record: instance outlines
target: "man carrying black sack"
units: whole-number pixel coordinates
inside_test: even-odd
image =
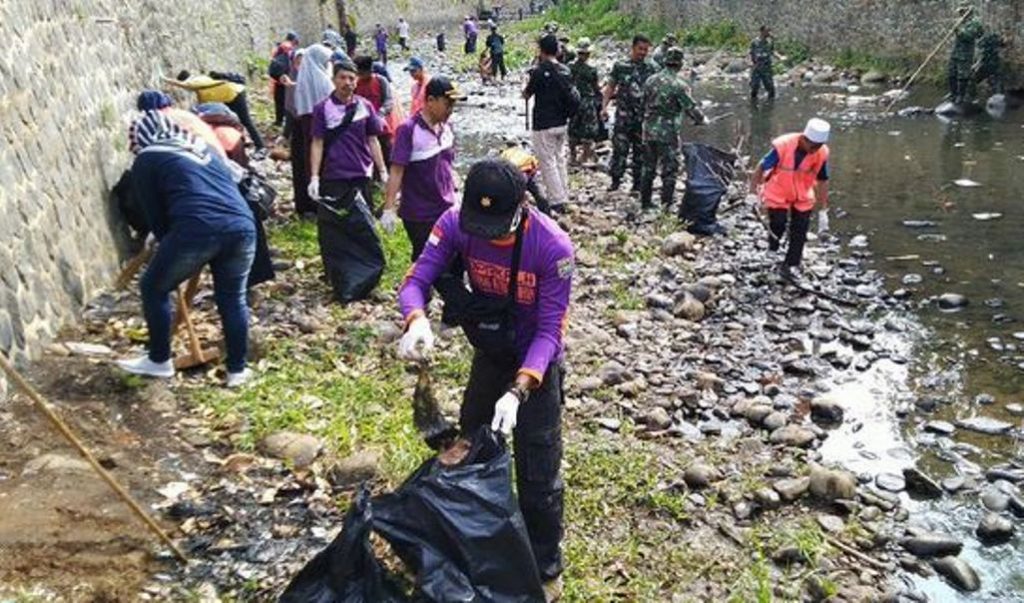
[[[387,173],[378,137],[385,132],[385,123],[369,101],[355,94],[357,68],[347,56],[334,63],[333,80],[335,90],[324,100],[314,106],[312,116],[310,163],[312,177],[308,189],[309,196],[318,202],[318,234],[325,271],[338,300],[345,303],[366,297],[376,285],[384,268],[384,256],[369,210],[371,200],[370,181],[375,164],[382,180],[386,184]]]
[[[525,202],[525,180],[519,170],[504,160],[484,160],[472,166],[466,179],[461,207],[450,208],[439,218],[425,248],[399,291],[399,302],[408,327],[399,344],[399,355],[406,359],[420,359],[432,350],[434,337],[425,313],[429,290],[457,256],[466,266],[472,291],[467,291],[462,326],[475,351],[459,423],[464,434],[470,434],[483,424],[514,437],[518,499],[549,602],[560,596],[562,564],[560,546],[563,533],[563,485],[560,475],[562,450],[561,429],[563,332],[565,328],[574,269],[573,248],[568,237],[555,222]]]

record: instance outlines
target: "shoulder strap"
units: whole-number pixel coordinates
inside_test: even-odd
[[[529,218],[529,212],[527,208],[521,207],[520,211],[525,212],[517,228],[515,241],[513,250],[510,273],[510,281],[508,289],[509,293],[509,299],[513,307],[517,301],[518,283],[518,277],[526,222]]]
[[[359,102],[358,99],[347,107],[341,122],[334,128],[327,130],[324,136],[322,154],[325,161],[330,148],[354,120],[355,115],[358,109]],[[329,98],[326,102],[333,102]]]

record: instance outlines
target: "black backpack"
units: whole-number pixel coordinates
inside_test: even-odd
[[[270,63],[268,69],[268,76],[274,80],[278,80],[289,72],[290,68],[290,61],[288,53],[284,52],[280,52]]]
[[[579,111],[581,103],[581,95],[577,88],[573,82],[568,68],[563,65],[559,65],[553,70],[554,76],[554,80],[560,91],[560,100],[564,115],[567,120],[572,119]]]
[[[241,74],[234,72],[227,72],[211,71],[207,74],[212,78],[218,80],[227,81],[242,85],[246,85],[246,78]]]

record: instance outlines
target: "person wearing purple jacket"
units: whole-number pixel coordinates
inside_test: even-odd
[[[550,595],[560,591],[562,566],[560,544],[563,534],[563,506],[564,486],[560,476],[562,450],[561,429],[563,333],[566,326],[574,266],[574,251],[570,239],[555,222],[526,203],[526,182],[520,171],[506,160],[490,159],[473,164],[467,176],[461,206],[449,209],[436,221],[425,247],[399,291],[399,302],[408,327],[399,344],[399,357],[419,360],[432,349],[434,337],[425,311],[430,288],[456,257],[465,265],[471,287],[463,301],[461,326],[474,349],[472,366],[460,413],[460,428],[466,435],[489,423],[492,429],[514,435],[517,490],[521,509],[546,592]]]
[[[478,26],[473,16],[467,15],[463,23],[463,30],[465,39],[464,50],[465,54],[475,54],[479,30]]]
[[[374,37],[376,50],[378,54],[378,59],[385,65],[387,65],[388,59],[387,47],[388,43],[389,35],[385,27],[378,23],[376,26],[375,36]]]

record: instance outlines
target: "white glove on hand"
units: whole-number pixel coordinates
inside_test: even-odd
[[[310,197],[315,200],[320,199],[320,181],[319,177],[312,177],[307,188],[307,192]]]
[[[822,208],[818,210],[817,217],[817,232],[819,236],[829,231],[830,230],[828,208]]]
[[[153,250],[157,245],[158,241],[153,232],[148,233],[144,243],[144,248],[147,250]]]
[[[396,228],[398,220],[397,215],[395,210],[385,209],[382,213],[380,220],[380,223],[385,232],[390,234],[394,232]]]
[[[512,392],[507,392],[496,403],[494,416],[492,420],[491,429],[494,431],[499,431],[507,436],[511,434],[517,423],[517,417],[520,401],[518,397]]]
[[[434,345],[434,339],[429,320],[423,315],[413,320],[400,340],[398,354],[401,359],[408,360],[421,360],[426,358],[432,350]]]

